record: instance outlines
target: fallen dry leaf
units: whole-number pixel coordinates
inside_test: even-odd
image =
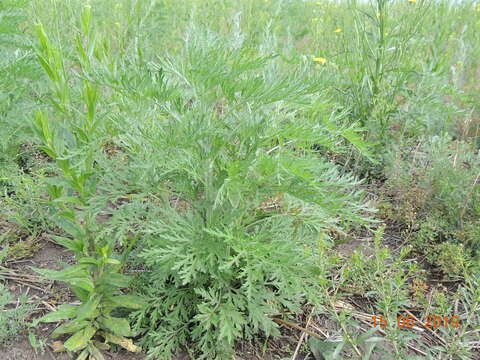
[[[62,341],[53,341],[53,342],[49,344],[49,345],[55,353],[61,352],[65,351],[65,349],[64,345]]]
[[[108,333],[102,332],[101,334],[105,339],[108,343],[109,342],[119,345],[127,350],[131,352],[140,352],[141,350],[140,346],[135,345],[131,339],[126,338],[122,336],[118,336]]]

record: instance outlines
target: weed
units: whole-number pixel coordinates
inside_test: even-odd
[[[304,69],[294,69],[291,74],[284,76],[270,72],[271,56],[260,56],[232,38],[196,30],[186,39],[185,48],[180,58],[164,60],[162,65],[173,86],[181,87],[184,98],[178,98],[179,103],[191,102],[187,107],[163,106],[162,121],[148,126],[148,134],[141,143],[143,153],[131,155],[159,159],[150,165],[157,174],[156,184],[163,187],[167,201],[150,214],[139,258],[151,271],[145,276],[145,290],[151,300],[148,308],[136,314],[137,329],[156,329],[145,334],[145,343],[150,350],[149,356],[167,358],[179,347],[190,347],[197,356],[203,358],[225,358],[232,353],[236,341],[241,338],[249,339],[261,331],[268,335],[278,333],[275,322],[268,316],[280,312],[298,309],[305,294],[314,292],[316,241],[323,232],[344,230],[349,224],[357,225],[368,222],[368,207],[363,204],[355,188],[358,184],[353,177],[341,174],[335,166],[308,149],[316,143],[329,147],[342,132],[333,125],[329,128],[317,127],[306,106],[318,90],[305,75]],[[186,204],[183,209],[172,207],[168,198],[174,195]],[[147,129],[138,129],[146,134]]]
[[[0,348],[8,345],[12,343],[19,332],[26,327],[26,318],[33,308],[34,307],[26,303],[26,297],[24,296],[20,297],[17,302],[12,294],[7,290],[3,284],[0,284]]]
[[[452,141],[447,137],[433,139],[418,146],[416,152],[403,159],[397,159],[387,171],[389,175],[386,186],[397,206],[394,213],[389,214],[390,218],[406,225],[410,228],[411,236],[411,242],[420,253],[427,254],[429,262],[433,265],[439,266],[447,273],[457,274],[461,272],[462,264],[470,258],[470,251],[474,256],[478,251],[478,244],[476,238],[476,226],[478,214],[478,174],[479,170],[478,161],[478,156],[467,150],[464,143]],[[408,182],[409,186],[407,191],[405,186]]]
[[[85,113],[74,111],[70,95],[70,87],[64,59],[60,49],[52,44],[40,23],[36,28],[39,40],[38,59],[51,81],[53,113],[57,121],[51,121],[49,115],[43,111],[38,111],[35,116],[35,131],[43,144],[40,148],[54,160],[60,173],[58,177],[51,177],[47,179],[51,205],[57,211],[53,214],[56,223],[69,237],[54,236],[54,240],[74,253],[78,263],[59,271],[43,269],[34,269],[39,273],[53,280],[66,282],[74,293],[81,301],[80,305],[63,304],[55,311],[35,320],[34,325],[40,322],[57,322],[63,320],[71,320],[56,328],[52,336],[57,337],[64,334],[73,334],[64,342],[64,349],[73,352],[79,352],[79,359],[91,358],[99,360],[104,359],[100,349],[110,348],[108,343],[118,344],[128,350],[137,352],[141,350],[127,337],[133,335],[127,319],[114,312],[120,308],[138,309],[142,306],[140,299],[131,295],[121,295],[119,290],[128,286],[130,279],[120,271],[126,254],[115,255],[115,239],[110,239],[103,236],[101,224],[96,220],[99,209],[95,199],[99,178],[95,166],[95,153],[100,151],[96,130],[100,121],[95,117],[98,92],[97,86],[87,80],[83,80]],[[81,14],[83,39],[79,38],[78,46],[80,66],[88,69],[90,59],[82,46],[85,40],[88,53],[96,44],[90,36],[91,5],[85,5]],[[77,121],[71,120],[68,116],[75,113],[81,119]],[[98,340],[100,336],[104,339],[104,344]],[[78,154],[78,149],[84,153]]]

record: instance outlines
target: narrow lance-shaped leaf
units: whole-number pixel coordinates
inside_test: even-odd
[[[57,310],[49,313],[38,319],[37,318],[33,323],[35,327],[39,322],[44,322],[48,323],[52,322],[56,322],[68,319],[75,317],[79,308],[78,306],[67,304],[59,306]]]

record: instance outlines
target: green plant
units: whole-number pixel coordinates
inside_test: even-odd
[[[389,0],[377,0],[371,1],[365,4],[352,0],[348,3],[354,13],[354,28],[350,37],[345,38],[343,53],[346,65],[345,70],[346,81],[344,93],[354,105],[352,112],[352,118],[360,121],[361,125],[368,128],[370,137],[381,144],[385,143],[391,120],[401,108],[402,103],[401,98],[409,96],[413,91],[408,85],[409,81],[417,81],[414,74],[415,65],[413,61],[413,45],[416,41],[415,37],[426,15],[430,5],[430,1],[419,1],[414,4],[407,4],[408,9],[396,2]]]
[[[37,24],[37,35],[39,40],[38,59],[48,76],[52,86],[53,122],[46,111],[38,111],[35,116],[35,131],[42,144],[39,148],[55,162],[59,174],[46,179],[54,222],[70,237],[54,236],[54,240],[74,253],[77,263],[59,271],[44,269],[34,270],[50,279],[66,282],[80,301],[80,305],[66,304],[38,319],[33,323],[71,320],[55,329],[52,336],[57,337],[64,334],[72,334],[64,344],[66,350],[79,353],[78,359],[104,359],[100,349],[109,348],[108,343],[118,344],[131,351],[140,351],[128,337],[133,335],[128,321],[118,310],[122,308],[139,309],[142,305],[141,299],[132,295],[122,295],[119,289],[128,287],[131,278],[121,273],[124,262],[133,243],[126,247],[121,255],[115,252],[115,237],[107,237],[101,228],[106,226],[98,222],[97,216],[102,206],[96,197],[101,173],[94,160],[102,143],[97,130],[100,124],[96,114],[96,107],[100,92],[97,86],[88,80],[83,80],[83,104],[72,99],[70,81],[61,50],[53,45],[41,25]],[[79,66],[87,71],[90,64],[92,53],[99,48],[92,34],[90,5],[85,5],[81,14],[82,37],[78,37]]]
[[[0,62],[0,125],[3,135],[0,140],[0,169],[9,162],[13,162],[19,154],[19,145],[28,139],[25,133],[27,127],[23,121],[26,114],[21,110],[31,107],[33,102],[28,92],[37,86],[37,81],[41,76],[35,64],[35,59],[30,44],[29,39],[25,34],[28,17],[27,11],[30,0],[5,0],[0,5],[0,51],[2,55]]]
[[[480,286],[477,267],[474,267],[467,273],[465,281],[456,291],[452,296],[445,296],[445,301],[439,305],[440,310],[436,313],[452,314],[457,315],[462,325],[456,329],[451,327],[439,330],[444,341],[433,349],[440,353],[453,358],[463,360],[468,360],[476,358],[477,352],[476,346],[480,329],[479,321],[480,317]]]
[[[150,300],[147,308],[136,313],[136,329],[144,331],[144,342],[151,357],[169,358],[178,348],[189,347],[196,358],[223,359],[231,356],[236,342],[262,332],[268,335],[278,335],[277,327],[271,316],[288,311],[298,311],[303,300],[315,292],[317,240],[330,231],[342,232],[351,226],[368,223],[370,211],[357,190],[358,181],[318,155],[313,145],[329,148],[350,129],[336,129],[334,119],[325,118],[316,105],[320,85],[306,75],[309,66],[296,68],[284,75],[275,72],[275,56],[259,55],[235,36],[223,36],[196,28],[190,31],[181,54],[174,58],[160,59],[158,65],[170,81],[167,85],[180,89],[176,99],[162,106],[161,121],[146,121],[135,129],[141,134],[129,138],[130,156],[141,159],[147,156],[152,160],[142,168],[155,175],[153,184],[145,184],[146,188],[159,193],[163,202],[149,211],[138,258],[149,270],[144,276],[144,291]]]
[[[368,360],[375,357],[379,352],[375,350],[379,342],[383,341],[382,337],[374,336],[378,329],[373,328],[362,334],[354,332],[351,332],[349,335],[345,336],[350,342],[354,343],[353,348],[357,351],[355,356],[361,356],[361,360]],[[334,360],[339,359],[348,347],[349,343],[348,341],[321,341],[313,337],[308,340],[310,350],[316,360]]]
[[[435,265],[440,267],[444,272],[451,276],[460,275],[464,273],[466,258],[466,256],[463,244],[453,244],[448,242],[444,242],[437,245],[433,249],[430,254],[430,262]]]
[[[20,331],[23,330],[26,325],[26,318],[29,313],[33,309],[33,305],[26,304],[26,296],[21,296],[18,300],[20,301],[14,301],[14,297],[5,287],[1,282],[0,285],[0,348],[10,344]],[[16,303],[16,307],[12,305]]]
[[[453,141],[448,135],[440,137],[433,137],[419,144],[415,153],[405,154],[399,152],[392,158],[387,157],[389,165],[386,169],[387,179],[385,185],[386,193],[397,205],[396,212],[390,214],[390,219],[407,226],[410,234],[410,242],[418,253],[428,254],[429,263],[451,270],[457,274],[461,271],[463,261],[478,253],[478,242],[476,226],[478,215],[478,195],[479,191],[478,176],[480,168],[478,154],[472,151],[469,144],[461,141]],[[445,259],[447,253],[454,257],[450,260]]]

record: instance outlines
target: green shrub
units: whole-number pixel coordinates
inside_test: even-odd
[[[314,146],[330,149],[348,130],[338,129],[315,109],[321,85],[313,83],[303,68],[294,69],[285,75],[275,72],[275,57],[258,55],[232,38],[195,29],[187,39],[184,52],[177,58],[159,62],[171,85],[181,89],[174,103],[162,106],[160,118],[137,127],[143,136],[130,136],[128,147],[134,151],[131,156],[140,160],[148,156],[151,162],[141,165],[156,181],[145,186],[160,194],[164,204],[150,209],[137,259],[149,269],[143,276],[143,290],[150,299],[149,306],[135,315],[137,329],[144,332],[143,340],[152,358],[170,358],[172,353],[183,347],[190,348],[196,358],[230,358],[237,340],[251,338],[258,333],[278,335],[277,326],[270,316],[287,311],[296,312],[304,300],[315,291],[317,277],[326,275],[316,270],[317,242],[329,231],[346,231],[349,226],[368,222],[369,211],[356,189],[358,182],[350,175],[342,174],[336,166],[319,155]]]

